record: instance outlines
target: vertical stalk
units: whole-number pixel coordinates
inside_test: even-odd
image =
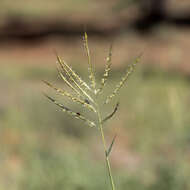
[[[99,109],[99,106],[96,107],[98,107],[97,109],[98,121],[98,125],[101,135],[103,146],[104,146],[105,158],[108,171],[110,182],[112,189],[113,190],[115,190],[114,180],[113,179],[111,169],[109,158],[108,159],[107,152],[106,144],[105,140],[104,133],[102,125],[102,121],[101,116]]]

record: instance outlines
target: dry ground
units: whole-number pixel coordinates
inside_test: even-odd
[[[143,53],[143,57],[142,64],[158,65],[164,68],[171,69],[177,71],[182,71],[188,74],[190,73],[190,63],[189,65],[190,56],[189,52],[190,46],[190,29],[178,29],[173,27],[163,26],[154,30],[153,34],[146,36],[142,36],[132,32],[127,32],[114,38],[101,38],[89,36],[89,43],[91,50],[92,58],[96,65],[103,66],[105,62],[109,46],[112,42],[114,44],[113,55],[113,62],[114,66],[125,64],[141,53]],[[10,43],[5,43],[0,46],[0,65],[3,66],[25,65],[25,66],[30,65],[49,66],[47,65],[55,66],[55,57],[54,52],[55,50],[68,62],[75,64],[87,63],[83,47],[82,36],[79,36],[74,38],[52,38],[39,42],[29,43],[25,43],[17,41]]]

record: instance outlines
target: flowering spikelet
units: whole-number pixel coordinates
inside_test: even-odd
[[[81,87],[85,87],[86,89],[91,90],[91,89],[87,84],[87,83],[83,81],[75,71],[67,64],[66,63],[65,61],[61,60],[61,59],[57,54],[57,60],[61,67],[63,71],[67,71],[66,72],[70,77],[71,80],[75,81],[75,78]]]
[[[114,90],[113,93],[106,98],[105,104],[109,103],[113,97],[114,98],[117,94],[118,92],[127,80],[130,75],[134,72],[135,67],[137,64],[138,62],[139,64],[140,58],[142,56],[137,57],[134,62],[135,63],[133,63],[130,65],[128,67],[125,74],[122,78],[121,80]]]
[[[96,87],[95,77],[94,74],[94,70],[93,66],[91,62],[90,51],[88,45],[88,37],[86,32],[85,31],[84,40],[84,44],[86,51],[88,59],[89,69],[89,76],[91,83],[92,88],[95,90],[95,92],[96,94],[96,89],[95,89]]]
[[[66,78],[59,69],[57,69],[58,71],[59,76],[64,80],[69,87],[77,93],[79,97],[81,96],[80,92],[74,87],[73,86]]]
[[[75,84],[75,86],[83,93],[81,94],[80,92],[80,95],[84,94],[83,95],[87,97],[92,103],[93,101],[93,100],[89,94],[83,89],[83,86],[88,87],[88,89],[90,89],[86,83],[75,73],[71,67],[66,64],[66,62],[60,59],[59,56],[57,56],[58,60],[63,71],[65,71],[66,74],[70,80],[71,81]],[[77,83],[76,81],[77,79]],[[71,86],[71,83],[70,84]]]
[[[75,112],[73,111],[62,104],[58,103],[56,100],[49,96],[45,94],[43,95],[45,96],[52,102],[61,108],[63,112],[65,112],[70,115],[77,119],[79,119],[83,121],[87,124],[90,126],[88,127],[94,127],[96,126],[95,123],[89,120],[80,114],[81,113]]]
[[[82,105],[83,106],[87,108],[92,111],[96,112],[95,108],[90,104],[89,104],[82,100],[76,97],[75,97],[71,94],[59,88],[57,88],[53,85],[50,83],[46,81],[43,81],[45,84],[52,88],[59,94],[67,97],[71,99],[72,101]]]
[[[109,74],[109,73],[111,69],[112,59],[112,46],[111,44],[109,51],[108,57],[106,59],[106,63],[105,70],[103,76],[101,80],[101,85],[99,89],[97,90],[97,94],[102,92],[103,88],[105,85],[107,81]]]

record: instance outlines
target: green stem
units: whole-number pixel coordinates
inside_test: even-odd
[[[99,128],[101,135],[102,141],[104,148],[105,155],[107,168],[108,170],[109,177],[112,189],[113,190],[115,190],[114,180],[113,179],[111,169],[109,158],[108,159],[107,152],[106,144],[105,140],[104,133],[102,125],[102,121],[101,116],[99,109],[99,108],[98,106],[97,112],[98,118]]]

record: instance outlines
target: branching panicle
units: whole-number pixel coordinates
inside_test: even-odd
[[[93,111],[94,116],[92,121],[88,119],[85,115],[83,115],[79,112],[73,111],[69,108],[62,104],[58,102],[53,98],[45,94],[44,94],[48,99],[59,107],[64,112],[65,112],[74,118],[79,119],[86,123],[90,127],[95,127],[99,129],[101,137],[104,150],[106,163],[108,170],[109,177],[112,190],[115,190],[114,180],[113,180],[110,163],[109,158],[116,138],[116,134],[113,138],[111,144],[107,147],[104,134],[103,124],[114,116],[118,109],[119,103],[117,103],[112,112],[107,116],[103,119],[100,111],[100,107],[103,103],[107,104],[117,95],[119,91],[126,82],[131,74],[133,73],[136,65],[140,61],[140,56],[136,58],[136,60],[130,65],[128,67],[124,75],[116,86],[111,95],[107,96],[106,101],[100,104],[97,95],[101,93],[106,84],[107,81],[110,74],[111,67],[112,61],[112,46],[110,46],[109,53],[107,58],[104,72],[103,76],[101,80],[100,87],[96,90],[96,85],[94,69],[91,60],[90,53],[88,45],[88,37],[85,32],[84,39],[84,44],[88,58],[89,72],[90,86],[83,80],[81,78],[69,65],[56,54],[59,65],[58,74],[63,80],[75,93],[72,94],[66,91],[56,87],[47,81],[42,81],[47,85],[56,91],[60,95],[69,98],[71,102],[79,104],[85,108],[86,112]]]

